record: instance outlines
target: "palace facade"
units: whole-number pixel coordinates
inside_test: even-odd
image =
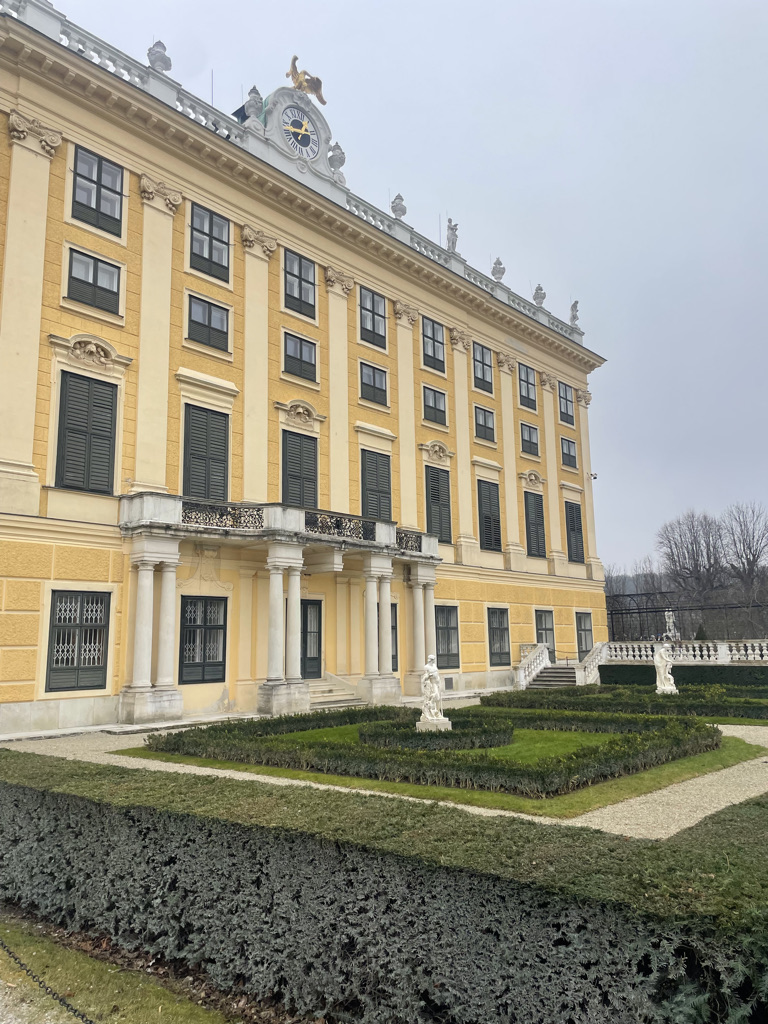
[[[603,577],[595,540],[588,429],[588,374],[602,363],[577,328],[466,264],[452,237],[445,249],[409,228],[400,196],[386,213],[352,195],[341,171],[345,159],[318,104],[300,88],[281,86],[263,100],[256,89],[231,117],[189,94],[174,80],[164,47],[153,46],[144,65],[74,25],[44,0],[0,4],[0,360],[3,413],[0,431],[0,733],[180,718],[183,714],[256,710],[272,714],[306,709],[329,683],[366,701],[389,702],[416,691],[426,655],[434,652],[448,689],[462,690],[513,685],[516,665],[539,643],[559,662],[582,660],[607,635]]]

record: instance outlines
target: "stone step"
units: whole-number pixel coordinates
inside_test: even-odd
[[[310,706],[312,710],[324,710],[339,709],[357,707],[367,707],[366,703],[358,698],[354,697],[349,698],[329,699],[320,699],[316,700],[310,699]]]
[[[561,687],[574,686],[576,683],[576,675],[575,668],[571,666],[550,666],[543,669],[532,681],[529,685],[529,689],[552,689]]]

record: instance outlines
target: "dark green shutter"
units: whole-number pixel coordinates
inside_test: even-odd
[[[192,405],[186,405],[185,428],[184,496],[217,501],[226,501],[228,484],[228,415]]]
[[[309,509],[317,508],[317,443],[316,438],[283,430],[283,503]]]
[[[482,549],[497,551],[501,551],[501,533],[499,491],[498,484],[483,480],[478,480],[478,502],[480,533],[480,545]]]
[[[546,546],[543,501],[543,495],[530,492],[524,492],[526,530],[528,555],[535,557],[546,557]]]
[[[391,490],[390,457],[384,454],[363,450],[361,454],[362,483],[362,514],[367,517],[382,520],[391,520]]]
[[[450,543],[452,538],[451,525],[450,490],[450,479],[448,471],[427,465],[426,470],[427,511],[427,533],[436,534],[440,542]]]
[[[566,529],[569,561],[584,563],[584,551],[581,507],[578,503],[565,502]]]
[[[113,493],[114,458],[117,392],[116,385],[63,371],[62,376],[56,478],[56,486],[108,494]]]

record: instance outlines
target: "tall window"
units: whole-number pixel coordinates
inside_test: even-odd
[[[424,365],[445,373],[445,356],[444,329],[442,325],[426,317],[422,317],[423,355]]]
[[[569,562],[584,563],[584,550],[581,508],[580,504],[565,501],[565,510],[568,557]]]
[[[574,417],[574,395],[572,387],[562,382],[558,382],[559,407],[560,421],[572,425],[575,423]]]
[[[534,455],[539,455],[539,433],[537,427],[523,423],[521,426],[521,446],[523,452]]]
[[[113,494],[117,395],[117,385],[63,371],[61,385],[57,458],[55,483],[57,487],[106,494]]]
[[[509,629],[508,608],[488,608],[489,658],[490,666],[507,666],[511,664]]]
[[[391,484],[390,459],[388,455],[367,450],[361,450],[362,516],[380,520],[391,520]]]
[[[546,557],[546,546],[543,501],[543,494],[531,492],[524,492],[524,508],[526,528],[527,554],[532,557]]]
[[[110,263],[72,249],[70,255],[67,298],[82,303],[119,315],[120,285],[120,268]]]
[[[537,409],[536,388],[536,378],[535,371],[531,368],[519,362],[518,366],[519,386],[520,404],[525,407],[533,409]]]
[[[382,348],[386,348],[386,301],[383,296],[361,286],[360,291],[360,323],[361,339]]]
[[[318,505],[317,492],[317,439],[311,436],[283,430],[283,475],[282,498],[284,504],[310,509],[316,509]]]
[[[187,404],[185,408],[184,457],[184,473],[183,490],[184,496],[215,501],[226,501],[228,488],[228,437],[229,417],[223,413]]]
[[[592,650],[593,644],[592,618],[591,613],[581,613],[577,612],[575,617],[576,619],[577,641],[579,661],[583,661],[586,656]]]
[[[391,603],[391,635],[392,657],[392,671],[397,673],[399,664],[398,655],[398,626],[397,609],[398,607],[396,603]]]
[[[215,348],[226,352],[229,346],[228,333],[229,312],[226,308],[190,295],[189,300],[188,335],[189,339]]]
[[[488,392],[493,392],[493,385],[492,353],[490,349],[474,341],[473,346],[473,361],[474,379],[475,387]]]
[[[180,683],[225,682],[226,630],[226,598],[181,597]]]
[[[495,441],[495,434],[494,411],[477,406],[475,406],[475,435],[479,438],[491,441]]]
[[[561,441],[562,463],[564,466],[577,467],[577,461],[576,442],[562,436]]]
[[[446,424],[446,398],[445,393],[427,386],[423,386],[424,412],[424,419],[442,424]]]
[[[121,167],[77,145],[75,152],[75,160],[72,217],[115,235],[121,235],[123,171]]]
[[[449,471],[432,466],[426,466],[427,528],[427,533],[436,535],[441,543],[451,543],[452,536],[451,527],[450,482]]]
[[[106,688],[110,594],[95,592],[53,591],[52,595],[47,677],[46,691],[101,689]]]
[[[552,611],[548,610],[535,610],[536,640],[537,644],[544,644],[549,648],[550,654],[550,660],[554,664],[556,660],[556,653],[554,623],[554,616]]]
[[[190,259],[190,267],[221,280],[229,281],[229,220],[203,207],[193,203],[192,210]]]
[[[486,550],[501,551],[501,529],[499,495],[499,487],[497,483],[478,480],[478,508],[480,532],[480,547]]]
[[[454,606],[435,606],[435,614],[437,657],[437,667],[443,669],[458,668],[460,664],[458,624],[458,609]]]
[[[286,373],[313,381],[317,380],[316,365],[316,345],[312,342],[303,339],[287,332],[284,339],[285,352],[284,359],[284,369]]]
[[[386,371],[366,363],[360,363],[361,381],[361,398],[382,405],[387,406],[387,376]]]
[[[303,257],[296,253],[286,249],[284,255],[284,293],[285,307],[313,319],[315,318],[316,308],[315,263]]]

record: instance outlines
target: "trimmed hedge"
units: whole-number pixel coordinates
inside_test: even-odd
[[[395,722],[379,722],[360,725],[358,732],[360,743],[380,748],[413,749],[421,750],[482,749],[505,746],[512,744],[514,728],[511,723],[489,717],[485,719],[478,718],[467,723],[460,722],[450,730],[416,732],[412,723],[402,724]]]
[[[760,664],[703,664],[697,665],[673,665],[672,670],[676,685],[694,684],[705,685],[717,684],[744,687],[760,686],[768,688],[768,666]],[[656,676],[654,666],[647,664],[605,664],[599,666],[600,682],[624,686],[629,685],[654,685]]]

